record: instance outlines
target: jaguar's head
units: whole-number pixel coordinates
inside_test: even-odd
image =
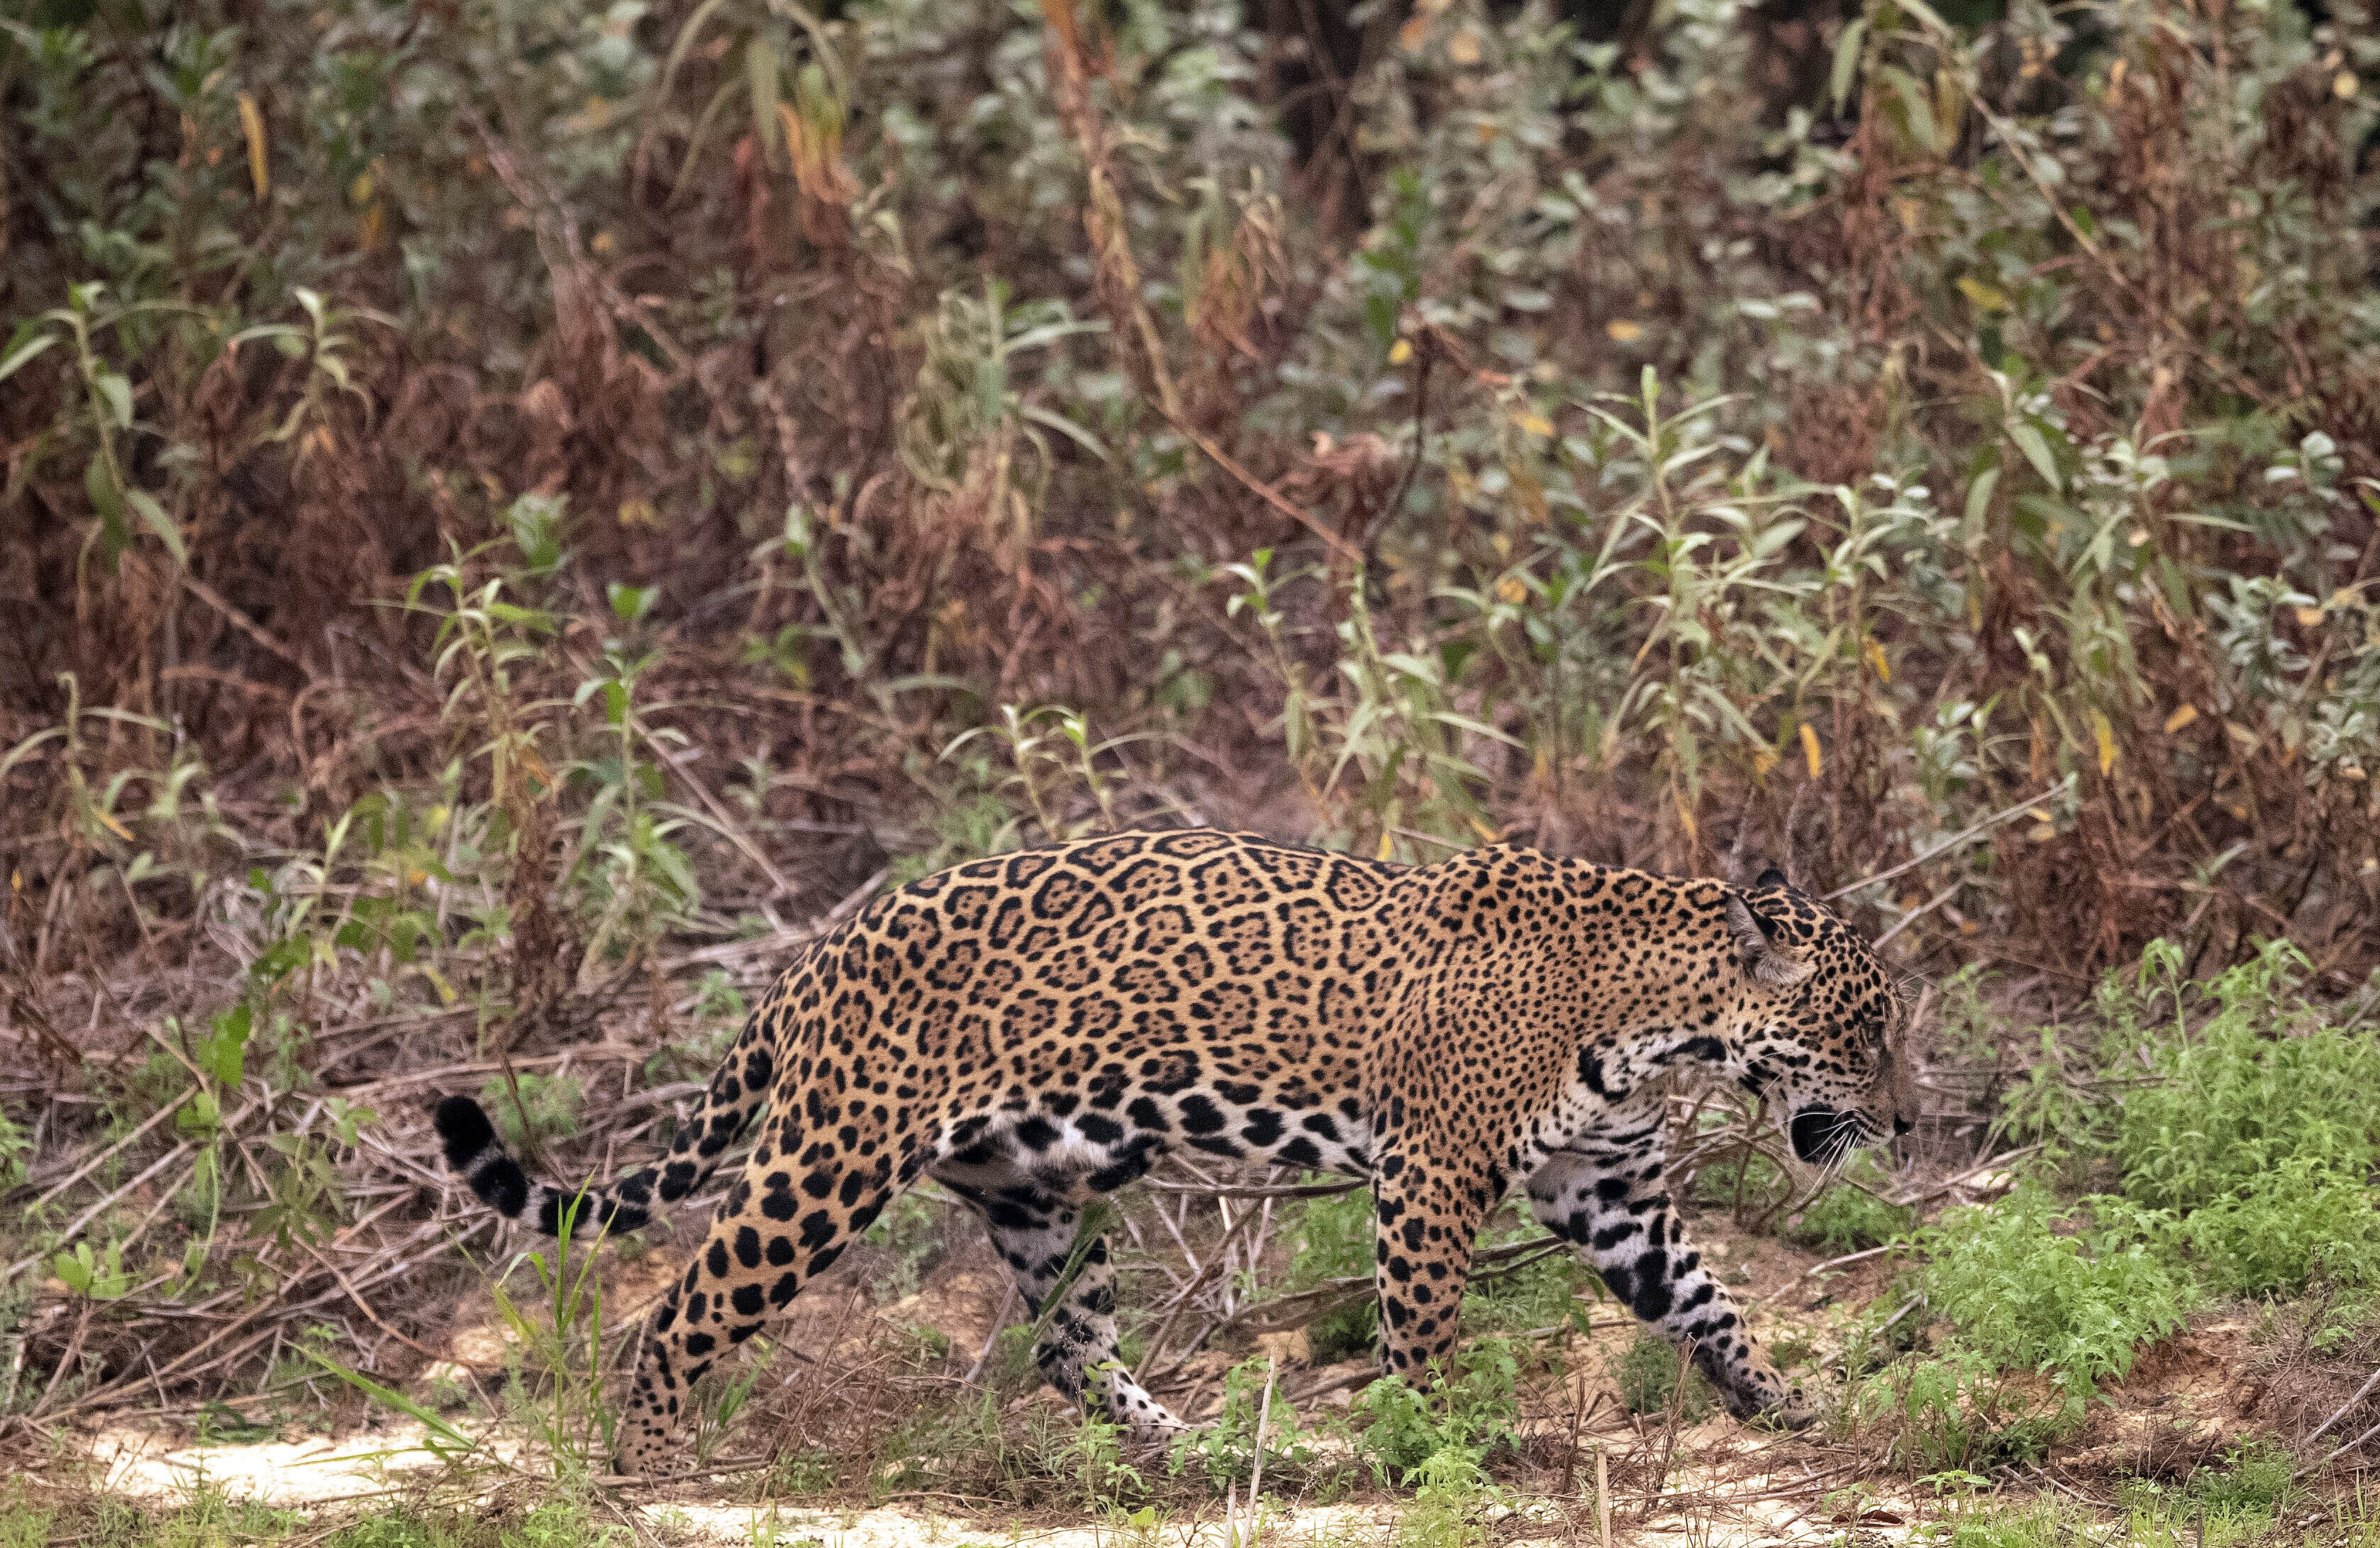
[[[1907,1132],[1917,1116],[1914,1073],[1907,1045],[1912,1015],[1871,947],[1817,901],[1791,886],[1781,873],[1770,867],[1747,889],[1730,889],[1724,901],[1728,932],[1747,986],[1735,1058],[1744,1087],[1766,1098],[1783,1118],[1794,1152],[1804,1160],[1824,1165],[1840,1161],[1856,1148]]]

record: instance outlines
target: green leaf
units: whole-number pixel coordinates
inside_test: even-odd
[[[755,37],[746,45],[745,63],[755,135],[761,146],[765,162],[771,172],[784,172],[786,158],[777,108],[781,94],[782,63],[776,47],[766,37]]]
[[[128,539],[125,527],[123,500],[104,459],[96,456],[87,464],[84,482],[86,493],[102,525],[103,547],[111,568]]]
[[[641,621],[650,611],[654,602],[657,587],[636,587],[613,581],[606,587],[609,603],[615,615],[624,622],[632,623]]]
[[[56,344],[61,336],[55,333],[39,333],[19,344],[4,357],[0,357],[0,380],[4,380]]]
[[[2041,430],[2030,421],[2015,420],[2008,426],[2009,436],[2052,490],[2062,492],[2062,479],[2053,454]]]
[[[428,1448],[434,1452],[446,1448],[468,1452],[476,1444],[439,1413],[406,1396],[312,1350],[300,1350],[324,1369],[379,1403],[411,1417],[423,1426]]]
[[[1835,113],[1840,115],[1846,108],[1867,29],[1866,18],[1854,18],[1844,29],[1836,47],[1830,80],[1829,98]]]
[[[1905,127],[1923,150],[1930,153],[1938,152],[1937,129],[1932,100],[1924,86],[1905,71],[1891,66],[1879,66],[1876,74],[1899,100]]]
[[[104,400],[118,427],[128,429],[133,421],[133,391],[130,383],[123,375],[113,371],[102,370],[93,377],[93,387]]]
[[[178,563],[187,564],[188,558],[183,538],[178,526],[170,514],[154,497],[139,489],[128,489],[125,492],[126,501],[147,526],[161,539]]]
[[[1964,520],[1971,531],[1979,528],[1986,517],[2001,470],[1996,463],[1976,477],[1970,486],[1965,502]]]

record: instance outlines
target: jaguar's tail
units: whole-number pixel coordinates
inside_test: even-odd
[[[467,1180],[476,1196],[509,1219],[524,1219],[535,1199],[537,1229],[547,1236],[558,1236],[565,1210],[572,1210],[577,1232],[605,1225],[617,1231],[634,1230],[650,1221],[654,1204],[670,1204],[694,1191],[714,1172],[730,1147],[769,1101],[773,1070],[757,1016],[738,1037],[665,1155],[606,1184],[572,1189],[532,1180],[503,1143],[482,1106],[471,1097],[456,1095],[440,1101],[433,1119],[448,1167]]]

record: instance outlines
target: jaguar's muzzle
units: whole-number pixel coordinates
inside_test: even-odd
[[[1795,1154],[1805,1162],[1823,1165],[1834,1163],[1872,1138],[1869,1124],[1858,1114],[1815,1106],[1795,1113],[1789,1123],[1789,1136]]]

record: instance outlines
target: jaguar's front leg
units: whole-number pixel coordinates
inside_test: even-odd
[[[1583,1144],[1579,1149],[1557,1153],[1527,1180],[1536,1215],[1549,1230],[1575,1245],[1613,1295],[1672,1342],[1691,1348],[1694,1361],[1738,1419],[1763,1417],[1798,1429],[1815,1417],[1750,1334],[1744,1316],[1727,1290],[1701,1265],[1700,1253],[1685,1240],[1682,1222],[1661,1186],[1663,1158],[1659,1151]]]

